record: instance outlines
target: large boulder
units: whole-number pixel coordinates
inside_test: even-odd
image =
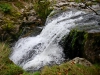
[[[73,29],[67,37],[65,41],[64,48],[64,52],[66,56],[66,60],[67,58],[72,59],[75,57],[82,57],[87,59],[93,63],[99,63],[100,61],[100,31],[98,32],[93,32],[95,31],[90,32],[83,30],[85,31],[80,30],[76,29],[78,30],[75,29],[74,31]]]

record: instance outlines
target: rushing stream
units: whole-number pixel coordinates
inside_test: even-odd
[[[20,66],[24,69],[28,71],[33,71],[41,69],[43,66],[47,65],[58,64],[62,63],[65,59],[64,58],[63,48],[59,45],[59,43],[64,36],[69,34],[71,28],[75,27],[76,26],[77,26],[76,22],[82,21],[84,16],[81,15],[87,14],[85,12],[77,10],[72,10],[70,11],[71,10],[63,12],[62,13],[56,16],[57,17],[47,22],[47,25],[45,26],[40,34],[34,37],[28,37],[19,39],[19,40],[12,49],[13,50],[11,55],[10,58],[14,63]]]

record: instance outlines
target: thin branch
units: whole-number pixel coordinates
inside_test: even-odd
[[[96,15],[100,15],[100,14],[98,14],[95,10],[88,6],[87,6],[89,9],[93,11]]]
[[[99,14],[93,9],[85,3],[82,4],[85,4],[85,8],[86,7],[93,11],[95,14],[100,16],[100,14]]]

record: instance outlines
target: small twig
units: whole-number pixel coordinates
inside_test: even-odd
[[[88,6],[87,7],[93,11],[96,15],[100,15],[100,14],[98,14],[95,10]]]
[[[99,15],[96,11],[86,4],[86,2],[82,4],[86,5],[84,7],[84,8],[88,8],[94,12],[95,14],[100,16],[100,13]]]

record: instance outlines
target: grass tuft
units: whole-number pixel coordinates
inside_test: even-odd
[[[4,12],[5,13],[10,13],[12,8],[10,4],[6,3],[1,3],[0,6],[0,10]]]
[[[45,21],[47,17],[53,9],[49,7],[51,6],[51,4],[49,0],[34,0],[33,7],[34,5],[34,9],[37,13],[39,17],[40,17],[43,22],[45,22]]]
[[[60,65],[56,65],[51,67],[46,66],[46,68],[45,66],[41,73],[41,75],[100,75],[100,74],[96,68],[95,66],[88,67],[78,64],[64,63]]]
[[[9,60],[9,56],[11,49],[10,51],[9,45],[4,43],[0,43],[0,74],[5,75],[18,75],[23,73],[22,67],[21,69],[19,66],[18,66],[12,63],[13,62]]]

